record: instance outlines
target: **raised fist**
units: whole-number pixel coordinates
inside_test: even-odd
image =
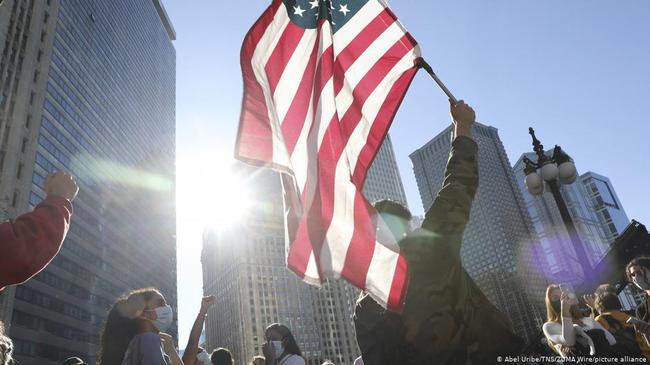
[[[471,131],[476,118],[474,110],[462,100],[461,100],[454,104],[450,100],[450,110],[453,121],[456,128],[456,136],[463,135],[471,138]]]
[[[79,188],[74,178],[70,175],[61,171],[57,171],[59,172],[51,173],[46,177],[44,185],[44,190],[48,196],[57,196],[73,201],[77,195]]]

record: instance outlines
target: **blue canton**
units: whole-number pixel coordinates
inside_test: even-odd
[[[290,20],[297,25],[306,29],[316,29],[319,20],[324,19],[330,22],[334,34],[345,25],[369,0],[282,0],[287,10]]]

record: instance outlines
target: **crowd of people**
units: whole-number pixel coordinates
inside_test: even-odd
[[[600,285],[593,294],[584,294],[582,307],[571,285],[553,284],[547,287],[545,300],[547,313],[547,321],[543,326],[543,331],[549,345],[555,353],[563,357],[586,356],[611,357],[628,357],[631,363],[644,359],[650,360],[650,322],[650,300],[650,257],[640,257],[629,262],[625,269],[625,275],[629,282],[645,293],[645,300],[637,307],[635,315],[624,312],[615,286],[607,284]]]
[[[410,231],[411,213],[401,203],[382,201],[375,204],[376,209],[398,242],[409,265],[409,281],[403,310],[399,313],[386,310],[365,292],[356,303],[354,319],[357,341],[362,354],[353,365],[494,364],[499,356],[517,354],[524,343],[513,334],[504,315],[486,298],[462,266],[460,255],[463,232],[469,220],[472,202],[478,186],[477,145],[471,136],[476,113],[461,100],[450,107],[454,128],[454,137],[442,188],[426,215],[421,229]],[[623,312],[615,288],[603,284],[595,293],[582,297],[591,313],[583,312],[574,291],[567,285],[550,285],[546,292],[547,321],[542,328],[550,347],[559,355],[605,356],[614,354],[650,358],[650,301],[650,258],[638,258],[628,264],[625,273],[630,282],[646,293],[646,299],[633,316]],[[234,365],[235,359],[227,348],[218,348],[210,352],[200,346],[200,337],[209,308],[216,302],[213,296],[204,297],[182,356],[177,352],[174,339],[167,333],[174,320],[174,313],[161,292],[154,288],[141,288],[130,292],[117,300],[109,311],[102,331],[98,365]],[[42,270],[56,256],[64,241],[73,211],[72,204],[79,190],[75,179],[66,172],[49,174],[44,183],[47,198],[30,212],[0,226],[0,288],[25,282]],[[262,354],[249,360],[252,365],[305,365],[306,361],[290,328],[274,322],[265,329],[265,341],[259,350]],[[13,343],[0,329],[0,365],[12,364]],[[83,358],[71,357],[61,363],[67,365],[84,365]]]

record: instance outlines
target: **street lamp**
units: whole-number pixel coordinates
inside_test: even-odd
[[[568,154],[565,153],[557,144],[554,149],[551,157],[547,156],[544,151],[544,147],[536,137],[533,128],[529,128],[529,134],[532,136],[534,151],[537,155],[536,163],[524,155],[523,160],[525,164],[524,172],[526,176],[525,183],[528,190],[532,195],[541,195],[544,191],[544,183],[545,181],[553,196],[567,230],[580,265],[587,281],[593,279],[593,273],[582,243],[577,233],[575,225],[564,200],[560,192],[559,183],[566,184],[572,184],[577,178],[577,171],[574,163]]]

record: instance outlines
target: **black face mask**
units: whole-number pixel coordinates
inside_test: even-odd
[[[561,313],[561,303],[558,299],[557,301],[551,301],[552,308],[558,313]]]

